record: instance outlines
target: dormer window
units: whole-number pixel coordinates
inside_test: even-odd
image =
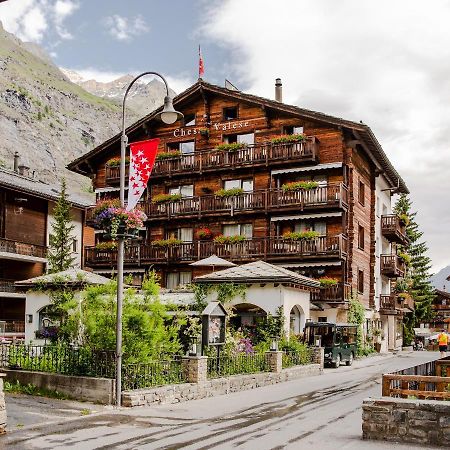
[[[195,126],[196,124],[196,116],[193,112],[193,114],[185,114],[184,117],[184,126],[186,127],[191,126]]]
[[[237,106],[235,107],[228,107],[223,109],[223,114],[224,120],[233,120],[238,118],[238,110]]]

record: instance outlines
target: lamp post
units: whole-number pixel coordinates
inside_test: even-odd
[[[170,95],[167,81],[163,76],[156,72],[144,72],[134,78],[128,86],[125,92],[122,104],[122,124],[121,143],[120,166],[120,204],[123,209],[125,206],[125,167],[126,149],[128,142],[125,130],[125,105],[127,96],[131,88],[137,80],[146,75],[152,75],[160,77],[164,82],[166,89],[166,93],[163,110],[155,116],[160,118],[165,124],[172,124],[183,117],[183,114],[174,109],[172,99]],[[116,405],[120,407],[121,403],[122,338],[122,321],[123,299],[123,276],[124,254],[124,237],[120,235],[118,239],[117,262],[117,303],[116,326]]]

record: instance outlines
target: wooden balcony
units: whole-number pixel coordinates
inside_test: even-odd
[[[173,176],[180,174],[186,174],[212,172],[250,167],[287,165],[293,162],[318,163],[318,140],[312,136],[303,141],[291,143],[284,143],[276,144],[269,142],[248,145],[244,148],[236,151],[216,150],[198,151],[194,153],[156,161],[152,173],[151,178]],[[119,183],[119,178],[120,167],[105,165],[105,183],[110,184]],[[128,164],[127,166],[127,177],[128,175]]]
[[[2,257],[1,253],[22,256],[17,259],[25,260],[29,260],[31,261],[37,258],[39,263],[41,259],[45,259],[47,255],[47,247],[39,245],[32,244],[19,241],[2,238],[0,238],[0,258]],[[5,255],[5,259],[10,257]]]
[[[382,235],[391,241],[401,244],[405,244],[409,241],[406,235],[406,226],[401,222],[400,218],[396,215],[382,215],[381,218],[381,229]]]
[[[319,291],[311,293],[311,302],[314,303],[322,302],[330,304],[343,304],[350,298],[351,294],[351,286],[346,283],[339,283],[335,286],[323,287]]]
[[[0,320],[0,336],[23,334],[25,333],[25,321],[15,320]]]
[[[343,235],[329,237],[319,237],[310,241],[289,241],[280,237],[247,239],[241,242],[221,244],[209,241],[188,242],[167,247],[158,247],[147,244],[128,246],[125,251],[125,264],[135,266],[159,263],[177,263],[190,262],[205,258],[214,254],[226,259],[237,262],[248,262],[260,259],[271,261],[343,259],[347,256],[347,240]],[[98,250],[93,247],[85,248],[86,265],[92,267],[102,266],[113,267],[117,264],[117,252],[113,250]]]
[[[161,203],[150,203],[145,205],[145,211],[149,221],[192,217],[199,218],[209,216],[214,216],[247,214],[257,212],[283,212],[335,208],[347,208],[348,188],[340,182],[339,184],[323,186],[307,191],[284,192],[280,189],[273,189],[247,192],[233,197],[221,197],[210,195],[183,198],[175,202]]]
[[[403,299],[399,298],[395,293],[393,293],[386,295],[380,295],[380,313],[387,315],[395,315],[403,313],[405,308]]]
[[[381,255],[381,273],[386,276],[392,278],[403,277],[405,273],[406,269],[405,263],[395,254],[389,255]]]

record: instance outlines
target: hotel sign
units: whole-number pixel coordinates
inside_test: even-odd
[[[216,131],[237,131],[250,127],[250,121],[238,121],[234,122],[228,121],[224,123],[212,123],[210,128]],[[189,127],[185,127],[183,128],[178,128],[173,131],[173,136],[176,137],[194,136],[200,133],[201,128]]]

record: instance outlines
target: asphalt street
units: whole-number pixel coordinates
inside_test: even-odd
[[[229,395],[170,405],[159,405],[153,407],[115,410],[107,409],[81,417],[79,407],[74,416],[68,413],[63,419],[57,419],[57,413],[50,417],[51,423],[24,426],[0,438],[0,446],[13,449],[74,449],[78,450],[99,449],[173,449],[182,448],[200,450],[213,449],[295,449],[312,448],[320,450],[337,449],[419,449],[424,447],[369,441],[362,441],[361,436],[361,405],[364,398],[381,396],[381,374],[387,372],[411,366],[437,358],[439,353],[417,352],[385,356],[378,356],[355,361],[352,367],[342,366],[338,369],[326,369],[324,375],[297,380]],[[20,408],[16,408],[16,417],[20,412]]]

